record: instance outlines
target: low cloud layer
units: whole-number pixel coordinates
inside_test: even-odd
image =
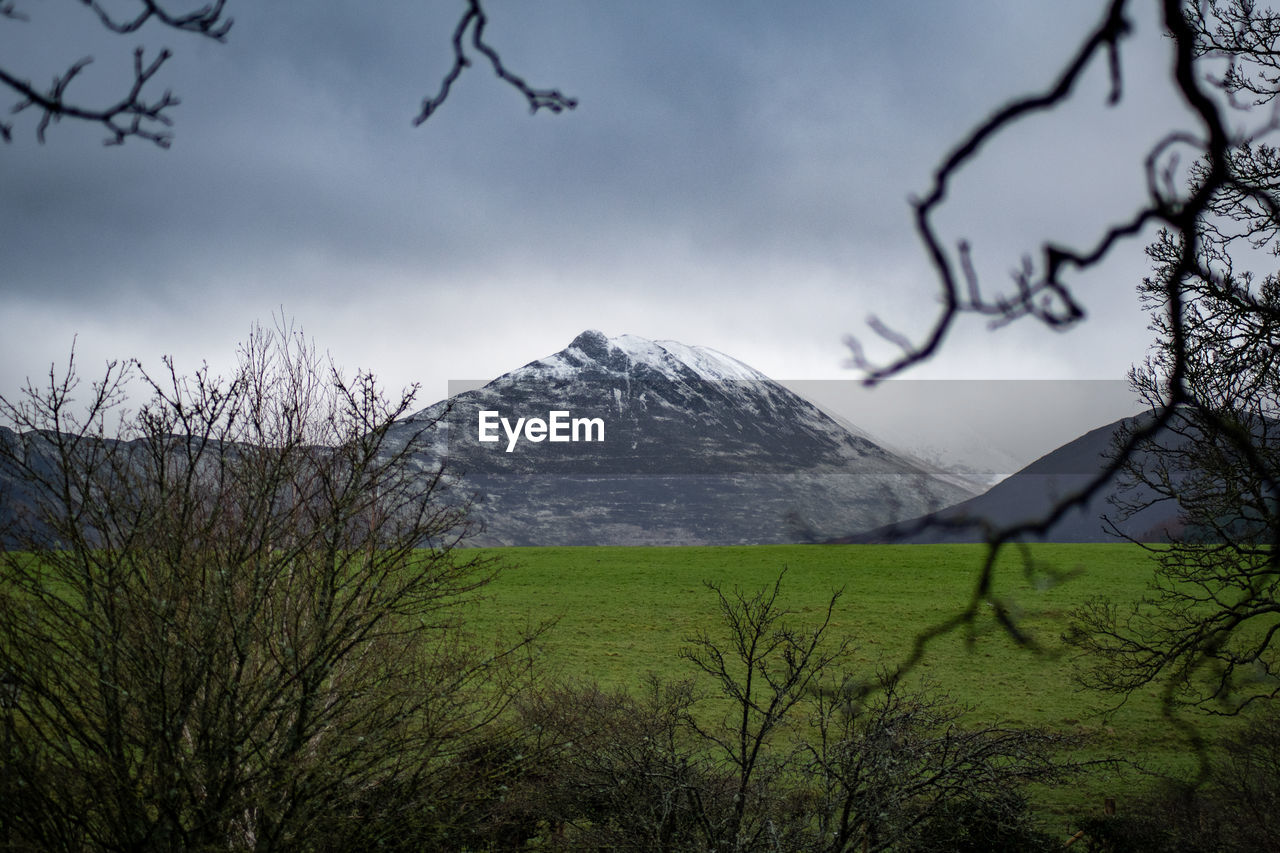
[[[227,363],[251,324],[283,310],[345,365],[373,369],[394,386],[422,382],[424,404],[444,395],[447,379],[494,375],[559,349],[586,327],[713,346],[783,380],[848,377],[842,340],[874,313],[907,333],[920,333],[939,309],[932,273],[912,229],[908,198],[926,188],[932,169],[966,130],[1009,97],[1047,85],[1101,11],[997,1],[920,9],[914,5],[683,3],[491,2],[488,36],[511,68],[537,86],[554,86],[580,100],[572,113],[529,115],[521,97],[477,61],[425,126],[410,123],[451,63],[449,38],[463,4],[324,3],[302,14],[290,4],[228,4],[235,22],[225,46],[149,26],[131,37],[105,34],[85,8],[30,2],[28,22],[0,21],[4,65],[39,83],[88,52],[96,60],[70,95],[108,98],[126,75],[135,44],[176,51],[160,82],[180,95],[171,151],[136,141],[103,148],[99,130],[64,120],[36,144],[33,115],[17,115],[0,182],[0,232],[5,262],[0,301],[8,327],[0,348],[0,394],[65,360],[73,339],[87,373],[107,357],[177,358],[180,367]],[[1025,126],[987,151],[941,219],[949,235],[973,240],[981,273],[996,286],[1045,237],[1085,242],[1096,235],[1099,215],[1125,216],[1142,198],[1141,157],[1152,140],[1180,119],[1164,83],[1164,47],[1150,22],[1140,21],[1126,58],[1126,100],[1107,110],[1105,68],[1090,77],[1067,112]],[[991,334],[981,322],[962,324],[943,355],[917,375],[940,378],[1119,378],[1147,349],[1146,325],[1133,293],[1146,264],[1136,240],[1105,269],[1078,282],[1091,319],[1066,336],[1021,326]]]

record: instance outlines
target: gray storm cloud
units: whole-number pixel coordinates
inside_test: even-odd
[[[0,347],[0,387],[6,395],[66,356],[73,334],[86,367],[108,357],[177,355],[180,365],[226,359],[252,323],[284,309],[345,364],[373,369],[394,385],[423,382],[425,403],[442,395],[448,378],[494,375],[559,348],[585,327],[710,345],[785,379],[848,377],[841,340],[873,313],[909,333],[922,331],[937,308],[932,274],[912,229],[907,199],[927,185],[931,169],[965,130],[1005,99],[1046,83],[1090,26],[1096,10],[1003,2],[932,6],[927,15],[908,4],[855,4],[682,3],[608,4],[567,2],[491,4],[488,36],[510,67],[537,85],[556,86],[581,101],[573,113],[529,116],[520,97],[479,64],[463,75],[444,107],[421,128],[410,121],[450,64],[449,35],[462,5],[407,3],[357,4],[230,4],[235,23],[225,46],[148,28],[128,38],[106,35],[83,8],[32,4],[29,22],[0,21],[4,60],[39,82],[90,51],[83,96],[103,96],[125,72],[135,43],[176,51],[162,81],[182,98],[168,152],[138,141],[103,148],[99,131],[62,121],[37,145],[31,118],[17,117],[0,182],[0,232],[5,260],[0,299],[10,330]],[[996,286],[1047,231],[1087,240],[1100,210],[1129,211],[1138,186],[1125,182],[1148,134],[1177,121],[1176,107],[1159,100],[1161,80],[1141,68],[1161,60],[1159,35],[1141,23],[1126,66],[1129,87],[1121,107],[1107,112],[1101,75],[1069,114],[1022,128],[963,181],[944,221],[949,234],[973,238],[984,275]],[[964,326],[927,377],[1117,378],[1146,348],[1145,326],[1132,292],[1146,265],[1137,240],[1097,279],[1080,282],[1091,320],[1070,335]]]

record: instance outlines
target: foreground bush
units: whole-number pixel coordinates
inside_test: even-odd
[[[482,766],[458,759],[493,723],[522,675],[511,648],[482,647],[468,640],[454,606],[490,579],[493,567],[453,549],[466,527],[466,506],[441,499],[442,473],[421,470],[414,457],[423,433],[398,424],[413,396],[385,399],[367,374],[347,382],[298,335],[279,329],[254,332],[230,380],[111,365],[102,381],[84,390],[73,372],[0,407],[11,428],[0,435],[0,476],[11,488],[0,589],[0,672],[5,678],[2,841],[17,848],[51,850],[370,849],[414,837],[449,838],[476,820],[464,799],[490,787]],[[128,382],[142,382],[150,399],[135,413],[123,410]]]
[[[1162,780],[1140,795],[1120,814],[1088,819],[1081,824],[1084,836],[1080,849],[1118,853],[1176,853],[1190,849],[1210,853],[1244,853],[1280,849],[1280,721],[1272,704],[1256,709],[1252,718],[1233,734],[1222,739],[1208,755],[1207,778],[1191,780]]]
[[[1084,769],[1057,756],[1075,742],[1043,730],[965,725],[965,710],[934,687],[911,692],[886,677],[870,692],[858,681],[837,676],[845,647],[826,638],[827,620],[805,630],[789,624],[776,585],[753,595],[711,587],[721,605],[722,631],[692,637],[684,656],[704,678],[674,683],[651,678],[641,692],[606,692],[591,686],[544,691],[521,699],[525,752],[537,756],[533,777],[513,780],[512,801],[544,819],[546,847],[576,850],[713,851],[823,851],[1034,850],[1059,848],[1062,842],[1037,833],[1023,790],[1030,783],[1053,783]]]

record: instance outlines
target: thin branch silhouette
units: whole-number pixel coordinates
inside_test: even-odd
[[[85,102],[74,97],[73,85],[84,80],[95,58],[86,55],[68,64],[47,86],[40,85],[13,68],[0,64],[0,86],[18,97],[9,110],[10,115],[29,113],[38,115],[34,132],[39,143],[45,143],[50,126],[65,119],[96,125],[105,130],[104,145],[119,145],[135,137],[167,150],[173,143],[173,109],[182,102],[170,89],[153,95],[159,73],[174,53],[168,46],[156,50],[140,45],[133,50],[132,81],[120,96],[106,104]],[[480,0],[468,0],[452,37],[454,61],[435,96],[425,99],[413,125],[421,125],[444,103],[461,72],[472,64],[471,51],[484,57],[499,78],[524,96],[534,114],[543,108],[555,114],[576,107],[577,101],[554,89],[534,88],[506,67],[497,50],[484,38],[488,17]],[[125,36],[141,32],[148,24],[224,44],[232,28],[232,19],[226,15],[226,0],[214,0],[190,12],[175,12],[160,0],[135,0],[131,10],[93,0],[81,0],[109,33]],[[16,0],[0,0],[0,20],[31,24],[30,19]],[[0,139],[10,143],[14,137],[14,121],[0,121]]]
[[[577,107],[577,99],[566,96],[554,89],[540,89],[529,86],[524,79],[512,73],[504,66],[497,51],[484,40],[484,32],[488,19],[479,0],[467,0],[468,7],[454,31],[452,42],[454,57],[453,65],[443,79],[439,90],[435,96],[424,100],[419,115],[413,120],[416,127],[431,117],[447,99],[453,85],[465,69],[471,66],[472,62],[466,51],[465,41],[470,30],[472,48],[487,59],[496,75],[523,95],[529,105],[531,114],[543,108],[555,114]]]

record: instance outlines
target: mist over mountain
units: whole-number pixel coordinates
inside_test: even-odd
[[[1045,518],[1056,502],[1079,491],[1104,469],[1113,446],[1114,436],[1121,430],[1132,426],[1146,415],[1118,420],[1090,431],[1048,453],[981,494],[935,513],[933,518],[916,518],[883,528],[842,537],[836,541],[924,543],[982,542],[985,529],[997,529]],[[1166,530],[1178,527],[1178,507],[1166,501],[1156,502],[1155,492],[1137,483],[1125,494],[1129,502],[1152,504],[1134,515],[1122,518],[1113,501],[1123,486],[1116,480],[1100,489],[1085,505],[1065,513],[1038,541],[1057,542],[1123,542],[1111,529],[1112,525],[1126,536],[1142,541],[1163,541]],[[1145,457],[1146,451],[1138,451],[1133,458],[1140,463]]]
[[[482,388],[457,395],[421,411],[395,427],[405,438],[428,426],[433,434],[424,467],[441,458],[461,480],[456,489],[476,495],[475,515],[484,528],[475,545],[720,544],[816,541],[930,512],[970,497],[974,491],[937,469],[889,451],[820,411],[817,407],[742,362],[711,349],[626,335],[610,338],[597,331],[585,331],[561,351],[500,376]]]

